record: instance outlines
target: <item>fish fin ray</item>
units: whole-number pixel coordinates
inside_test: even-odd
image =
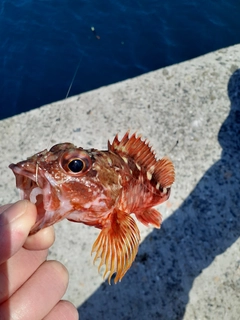
[[[158,160],[154,168],[154,172],[153,175],[154,179],[160,183],[161,187],[162,188],[166,188],[171,187],[175,179],[175,173],[173,164],[169,158],[165,157],[159,160]]]
[[[136,212],[135,214],[137,218],[140,222],[146,226],[149,226],[149,224],[153,225],[156,228],[160,228],[162,221],[162,216],[160,212],[153,208],[149,208],[140,212]]]
[[[122,157],[123,156],[127,156],[133,159],[139,166],[144,168],[145,170],[149,170],[150,168],[156,164],[156,159],[155,154],[151,147],[150,148],[149,144],[147,140],[141,140],[141,136],[140,135],[136,136],[136,133],[129,137],[129,132],[128,130],[121,140],[118,139],[118,135],[116,135],[112,143],[113,144],[108,143],[108,150],[118,154]]]
[[[159,160],[157,160],[154,152],[146,140],[141,140],[141,136],[136,136],[136,132],[131,136],[129,136],[129,132],[128,130],[120,141],[117,134],[112,143],[108,142],[108,149],[122,157],[129,157],[146,172],[147,177],[154,181],[156,185],[159,183],[162,189],[165,188],[171,187],[175,179],[175,173],[173,164],[169,158],[165,157]]]
[[[137,253],[140,240],[140,234],[136,223],[132,217],[128,214],[124,212],[118,210],[114,210],[114,212],[110,214],[109,219],[103,227],[98,237],[94,243],[92,249],[92,253],[95,252],[94,262],[100,257],[100,263],[98,268],[98,272],[102,266],[105,265],[104,279],[108,273],[108,280],[109,284],[114,273],[116,273],[114,283],[116,283],[122,279],[125,274],[132,264],[135,258]]]

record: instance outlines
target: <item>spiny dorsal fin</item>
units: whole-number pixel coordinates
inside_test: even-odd
[[[127,156],[133,159],[139,166],[143,167],[146,171],[148,170],[156,164],[156,158],[154,153],[149,144],[146,140],[141,140],[141,136],[136,136],[135,132],[130,138],[129,135],[129,131],[123,136],[122,140],[119,140],[117,134],[111,145],[109,141],[108,144],[108,150],[118,154],[122,157]]]

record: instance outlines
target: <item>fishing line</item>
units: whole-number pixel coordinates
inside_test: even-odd
[[[82,60],[81,58],[78,64],[73,77],[67,92],[65,99],[67,99],[69,95],[71,89],[74,81],[76,77],[78,70],[80,66],[81,60]]]
[[[179,140],[177,140],[175,144],[170,150],[168,153],[171,153],[177,146],[179,142]]]
[[[66,100],[69,96],[69,94],[70,92],[76,77],[78,71],[81,63],[82,61],[82,55],[81,57],[76,68],[70,84],[66,95],[64,100]],[[49,143],[50,143],[53,136],[53,132],[52,131],[51,137]],[[61,121],[61,119],[59,118],[57,119],[55,120],[57,121]]]

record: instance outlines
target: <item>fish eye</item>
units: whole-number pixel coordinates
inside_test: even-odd
[[[80,159],[75,159],[71,160],[68,164],[69,171],[70,170],[74,173],[78,173],[82,171],[84,167],[85,166],[83,161]]]
[[[92,163],[91,159],[89,155],[86,151],[79,148],[76,148],[76,149],[65,151],[61,156],[59,160],[59,163],[62,169],[68,174],[76,176],[81,175],[89,170],[90,170]]]

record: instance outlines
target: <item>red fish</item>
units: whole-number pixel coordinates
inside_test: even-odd
[[[136,218],[146,226],[150,224],[159,229],[162,221],[160,212],[152,207],[169,199],[171,187],[174,181],[174,166],[168,158],[157,160],[154,153],[148,143],[135,134],[130,137],[128,131],[121,140],[116,136],[112,143],[108,142],[108,150],[104,151],[93,149],[86,150],[80,147],[76,147],[70,143],[63,143],[53,146],[49,151],[45,150],[36,154],[24,161],[9,166],[15,175],[17,188],[21,190],[23,199],[27,199],[36,204],[38,214],[37,221],[31,230],[32,234],[65,218],[71,221],[79,222],[102,229],[91,250],[95,253],[94,263],[100,257],[99,269],[105,264],[104,278],[108,273],[109,284],[113,274],[116,273],[114,282],[120,281],[136,257],[140,240],[140,234],[136,223],[131,214],[135,214]]]

